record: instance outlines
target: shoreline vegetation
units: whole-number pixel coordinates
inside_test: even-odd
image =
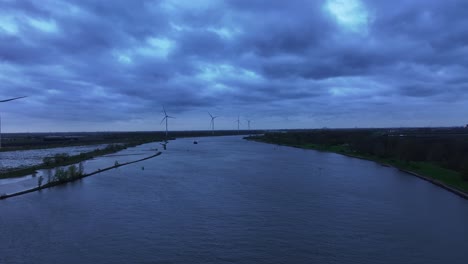
[[[78,132],[76,133],[10,133],[2,134],[2,145],[1,152],[12,151],[17,151],[39,149],[43,149],[67,147],[94,145],[101,145],[123,143],[162,141],[167,138],[161,133],[153,132]]]
[[[43,158],[43,162],[41,164],[25,167],[16,168],[4,171],[0,173],[0,179],[23,177],[24,176],[34,174],[38,170],[48,169],[52,169],[56,168],[70,165],[75,164],[101,156],[111,154],[128,148],[147,143],[151,142],[153,141],[142,141],[138,142],[134,142],[122,144],[108,144],[105,148],[101,149],[99,148],[88,152],[84,152],[76,155],[69,155],[65,153],[60,153],[53,156],[48,156]]]
[[[84,174],[83,171],[82,162],[78,165],[74,164],[68,167],[68,169],[60,168],[56,169],[54,176],[49,175],[47,183],[42,184],[43,179],[41,175],[38,179],[38,187],[33,188],[18,192],[10,194],[4,194],[0,195],[0,200],[9,198],[29,193],[38,191],[56,186],[65,184],[79,180],[106,171],[120,167],[150,159],[159,156],[163,152],[157,152],[156,154],[140,159],[120,164],[116,162],[114,165],[109,167],[92,172],[93,173]]]
[[[166,138],[162,133],[152,132],[94,132],[88,133],[82,132],[80,133],[15,133],[2,135],[2,147],[1,151],[19,151],[37,149],[45,149],[67,147],[93,145],[106,145],[106,147],[100,148],[74,155],[69,155],[65,153],[55,154],[57,155],[43,157],[42,163],[36,165],[19,167],[7,169],[0,171],[0,179],[23,177],[29,175],[34,175],[38,170],[51,169],[72,165],[101,156],[111,154],[125,149],[131,147],[152,142],[160,142],[166,140],[172,140],[172,137]]]
[[[262,131],[254,130],[249,131],[247,130],[231,130],[205,131],[171,131],[168,138],[164,132],[157,131],[125,132],[81,132],[47,133],[2,133],[2,144],[0,152],[37,149],[43,149],[64,147],[122,143],[141,141],[161,141],[187,137],[223,136],[230,135],[242,135],[263,133]]]
[[[310,149],[319,151],[336,153],[350,157],[373,161],[383,166],[392,167],[427,181],[445,189],[463,198],[468,199],[468,182],[464,176],[464,168],[465,164],[462,164],[459,171],[447,168],[442,166],[438,163],[420,159],[402,159],[402,157],[397,155],[390,155],[389,151],[384,155],[378,155],[363,151],[354,145],[356,137],[352,140],[347,141],[342,139],[350,137],[345,136],[341,137],[330,131],[274,133],[269,133],[259,136],[253,136],[245,137],[245,139],[260,142],[304,149]],[[368,133],[362,133],[359,137],[367,137],[366,144],[372,145],[372,136]],[[403,143],[397,142],[402,152],[411,152],[403,147]],[[323,140],[328,137],[333,137],[335,140]],[[408,137],[404,137],[405,141],[412,140]],[[346,134],[346,131],[341,131],[342,136]],[[382,133],[377,136],[381,139]],[[395,141],[394,137],[390,140]],[[371,134],[376,133],[373,130]],[[440,149],[437,151],[445,151]],[[387,148],[389,148],[387,141]]]
[[[65,153],[44,157],[41,164],[25,167],[16,168],[0,172],[0,179],[13,178],[36,174],[38,170],[49,170],[46,180],[41,174],[38,178],[38,183],[37,187],[11,194],[0,194],[0,200],[68,183],[102,172],[130,164],[146,160],[160,155],[160,152],[145,158],[121,164],[116,161],[114,166],[99,170],[89,174],[84,174],[83,161],[118,152],[127,148],[153,142],[167,142],[177,138],[194,137],[215,136],[238,135],[240,131],[217,131],[215,135],[210,131],[180,131],[174,133],[175,135],[166,138],[162,133],[144,132],[130,132],[118,133],[120,132],[99,133],[100,137],[104,134],[107,138],[104,140],[98,140],[94,133],[91,133],[92,140],[87,140],[76,142],[55,142],[51,144],[40,140],[35,142],[35,144],[27,144],[21,143],[21,147],[15,146],[10,146],[6,151],[25,150],[41,148],[48,149],[46,148],[77,146],[93,144],[104,144],[111,143],[102,149],[97,149],[71,156]],[[259,133],[259,131],[242,131],[242,134],[252,133]],[[22,135],[13,135],[21,140],[25,136]],[[51,174],[54,169],[54,175]],[[86,135],[88,133],[80,133]],[[108,140],[112,137],[112,141]],[[43,183],[45,179],[47,183]]]
[[[38,149],[45,149],[63,147],[109,144],[103,149],[99,149],[70,156],[64,153],[44,158],[41,164],[31,166],[8,169],[4,171],[0,171],[0,179],[13,178],[21,177],[33,174],[38,170],[55,168],[75,164],[100,156],[111,154],[127,148],[152,142],[158,142],[174,140],[177,138],[194,137],[217,136],[235,135],[252,133],[256,134],[261,132],[256,130],[248,131],[243,130],[239,131],[235,130],[217,131],[214,133],[211,131],[173,131],[169,137],[166,137],[164,132],[92,132],[62,133],[22,133],[4,134],[1,151],[12,151]]]

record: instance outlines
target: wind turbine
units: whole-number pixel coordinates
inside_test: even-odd
[[[165,120],[166,134],[166,139],[168,135],[168,119],[171,118],[176,118],[168,115],[167,114],[167,113],[164,107],[163,108],[164,118],[162,119],[160,124],[162,124]]]
[[[214,120],[219,116],[215,116],[211,115],[212,114],[208,112],[208,114],[209,114],[211,118],[211,123],[212,133],[214,136]]]
[[[240,120],[240,116],[238,114],[238,118],[236,122],[237,122],[238,131],[238,135],[240,132],[240,124],[241,124]]]
[[[247,120],[248,125],[248,129],[250,132],[251,126],[250,128],[251,120]]]
[[[7,102],[20,99],[27,97],[28,96],[20,96],[22,97],[18,97],[2,100],[0,100],[0,104],[1,103]],[[1,128],[1,115],[0,118],[0,150],[1,148],[1,131],[2,133]]]
[[[247,119],[248,128],[249,134],[250,136],[251,132],[251,121],[253,120]]]
[[[251,121],[253,120],[247,119],[246,119],[248,127],[249,137],[251,134]]]

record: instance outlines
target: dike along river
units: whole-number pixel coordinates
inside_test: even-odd
[[[468,201],[418,178],[375,163],[333,154],[246,141],[238,137],[198,138],[198,144],[193,144],[193,139],[180,139],[170,142],[166,151],[159,157],[113,170],[67,185],[0,201],[0,263],[239,263],[422,263],[468,263]],[[161,147],[158,142],[136,147],[144,149]]]

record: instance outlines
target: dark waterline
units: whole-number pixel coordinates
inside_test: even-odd
[[[245,141],[238,137],[198,138],[199,145],[192,144],[193,139],[180,139],[169,143],[168,148],[160,157],[104,173],[72,184],[22,196],[0,202],[0,263],[425,263],[468,263],[468,227],[468,202],[455,195],[412,176],[370,162],[332,154]]]

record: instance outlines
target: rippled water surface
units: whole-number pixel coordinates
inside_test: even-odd
[[[374,163],[332,154],[245,141],[238,137],[198,138],[199,145],[192,144],[193,139],[179,139],[169,143],[168,150],[156,158],[103,173],[75,183],[35,193],[0,201],[0,263],[425,263],[468,263],[468,202],[446,191],[414,177]],[[137,153],[159,145],[153,143],[128,150]],[[96,158],[95,163],[110,161]]]

